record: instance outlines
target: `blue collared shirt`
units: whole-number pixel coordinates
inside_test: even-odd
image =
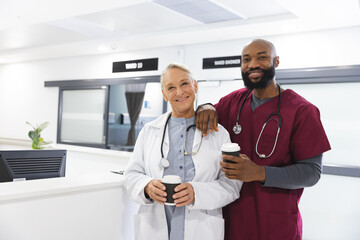
[[[195,169],[193,161],[192,156],[184,156],[184,150],[185,152],[184,145],[188,153],[192,151],[193,142],[196,129],[196,127],[192,127],[186,134],[186,128],[195,123],[195,117],[187,119],[183,118],[175,118],[171,117],[168,124],[169,140],[169,152],[167,158],[169,162],[169,167],[164,169],[164,175],[177,175],[181,177],[182,183],[191,181],[195,174]],[[169,238],[171,240],[184,240],[184,231],[185,211],[185,207],[181,207],[171,206],[165,205],[165,210],[168,228]],[[185,137],[186,139],[186,147],[185,144]]]

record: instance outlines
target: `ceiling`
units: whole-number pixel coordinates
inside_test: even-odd
[[[235,39],[262,37],[266,36],[328,29],[360,26],[360,13],[359,0],[208,0],[61,0],[0,0],[0,63],[8,63],[76,56],[128,51]]]

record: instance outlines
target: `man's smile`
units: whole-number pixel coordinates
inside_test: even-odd
[[[259,78],[263,76],[264,72],[263,70],[253,70],[255,71],[250,71],[248,72],[248,76],[251,78]]]

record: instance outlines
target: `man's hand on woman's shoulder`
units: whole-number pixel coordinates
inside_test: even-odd
[[[205,104],[199,106],[196,112],[196,127],[202,132],[203,136],[206,136],[209,131],[210,134],[213,130],[218,131],[218,118],[216,110],[214,106],[210,104]]]

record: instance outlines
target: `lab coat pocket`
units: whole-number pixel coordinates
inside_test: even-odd
[[[186,223],[185,230],[185,240],[192,239],[196,239],[217,240],[224,240],[224,219],[221,217],[213,216],[206,213],[206,211],[202,211],[196,210],[196,213],[190,213],[187,220],[188,226]],[[187,226],[192,227],[190,232]]]
[[[277,240],[282,239],[295,240],[300,239],[299,234],[297,230],[297,214],[285,213],[268,213],[268,240]]]
[[[162,240],[168,240],[168,233],[166,219],[164,222],[164,218],[163,214],[158,214],[151,212],[143,212],[143,213],[136,214],[134,218],[134,222],[135,240],[147,240],[151,239]]]

